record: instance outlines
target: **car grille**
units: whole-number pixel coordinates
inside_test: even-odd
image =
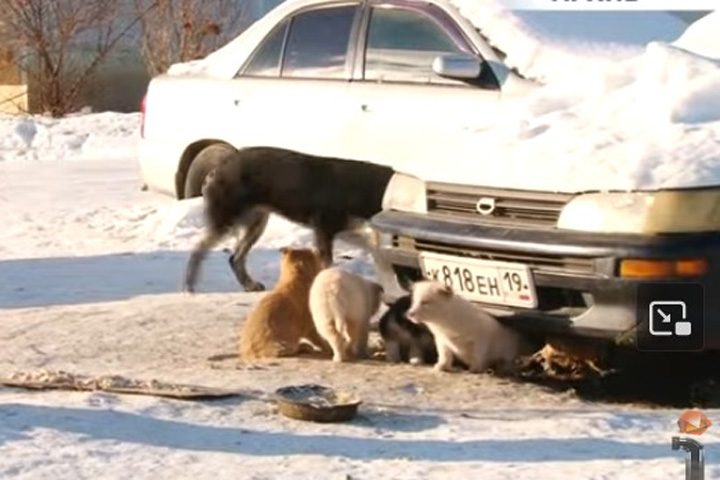
[[[591,276],[597,275],[595,266],[595,262],[593,258],[523,252],[515,252],[504,250],[478,249],[478,248],[453,245],[429,240],[416,239],[406,236],[395,235],[393,239],[393,246],[400,249],[421,252],[430,252],[479,259],[519,263],[527,265],[537,271],[552,273],[561,273]]]
[[[438,215],[473,221],[478,223],[533,228],[555,228],[562,209],[574,195],[565,194],[481,188],[439,183],[429,183],[426,189],[428,213]],[[479,212],[477,206],[481,199],[493,200],[495,208],[488,214],[484,215]]]

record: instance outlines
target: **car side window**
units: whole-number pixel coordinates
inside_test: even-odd
[[[432,67],[433,60],[440,54],[467,53],[444,29],[441,25],[428,15],[414,10],[398,8],[376,8],[372,9],[368,31],[365,58],[364,79],[374,81],[393,81],[421,83],[461,84],[461,82],[440,77],[433,72]]]
[[[285,21],[274,29],[264,40],[255,52],[247,65],[242,72],[243,75],[251,76],[270,77],[278,77],[280,73],[283,47],[289,22]]]
[[[295,16],[292,21],[286,43],[281,73],[281,77],[331,79],[344,78],[346,74],[346,63],[352,28],[358,7],[357,5],[346,5],[304,12]]]

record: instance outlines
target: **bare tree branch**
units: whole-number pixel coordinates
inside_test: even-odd
[[[142,36],[142,54],[149,73],[153,76],[166,71],[173,63],[189,61],[204,57],[239,34],[249,23],[249,2],[254,0],[155,0],[156,7],[147,11],[147,5],[154,0],[134,0],[136,12],[148,12],[141,18]]]
[[[148,0],[146,7],[129,13],[122,10],[123,0],[0,0],[0,39],[15,55],[15,65],[24,71],[37,92],[39,108],[55,116],[63,116],[76,108],[82,89],[89,83],[99,67],[118,44],[140,21],[143,15],[154,8],[159,0]]]
[[[68,90],[68,93],[71,97],[76,98],[81,89],[94,73],[107,56],[115,47],[122,38],[126,35],[139,23],[141,18],[149,12],[154,7],[152,4],[145,10],[140,12],[116,34],[109,26],[106,31],[106,35],[98,45],[94,56],[92,60],[78,76],[75,81]]]

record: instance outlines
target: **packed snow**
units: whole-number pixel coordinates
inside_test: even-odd
[[[17,370],[48,368],[93,375],[119,375],[241,390],[238,398],[212,401],[185,401],[97,392],[32,392],[0,386],[0,479],[277,479],[437,479],[455,477],[494,479],[554,478],[619,479],[683,478],[685,454],[670,449],[681,410],[587,403],[572,395],[482,375],[438,373],[429,368],[369,361],[339,366],[325,359],[289,359],[246,366],[235,359],[238,326],[260,295],[240,292],[227,264],[227,254],[218,250],[208,257],[197,295],[180,294],[180,281],[188,254],[202,228],[199,200],[179,201],[141,190],[136,158],[138,114],[97,113],[58,119],[0,116],[0,377]],[[559,189],[587,188],[586,179],[599,176],[614,186],[710,182],[716,172],[718,114],[712,107],[718,80],[715,62],[692,52],[689,32],[683,47],[652,42],[628,71],[618,71],[594,94],[580,101],[558,90],[542,90],[524,107],[533,116],[499,133],[496,147],[513,147],[524,153],[550,152],[554,157],[553,172],[571,182]],[[312,424],[288,419],[277,414],[270,394],[281,385],[316,382],[356,392],[363,400],[358,418],[346,424]],[[275,217],[250,257],[249,270],[269,286],[277,279],[278,247],[310,244],[309,231]],[[720,432],[712,427],[701,439],[705,446],[706,479],[720,476]],[[562,186],[533,169],[535,184],[525,180],[520,162],[510,154],[503,164],[504,180],[519,176],[532,189]],[[373,267],[365,256],[340,244],[338,252],[342,266],[371,276]],[[481,184],[501,180],[497,173],[485,170]],[[705,412],[717,424],[720,409]],[[581,135],[584,149],[567,141]],[[579,125],[591,118],[597,131]]]

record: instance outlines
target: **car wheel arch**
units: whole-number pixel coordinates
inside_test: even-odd
[[[230,147],[235,148],[233,145],[228,142],[218,139],[203,139],[192,143],[186,148],[181,157],[176,174],[175,183],[176,195],[178,199],[185,199],[185,185],[188,173],[193,162],[200,152],[209,146],[217,144],[226,145]]]

